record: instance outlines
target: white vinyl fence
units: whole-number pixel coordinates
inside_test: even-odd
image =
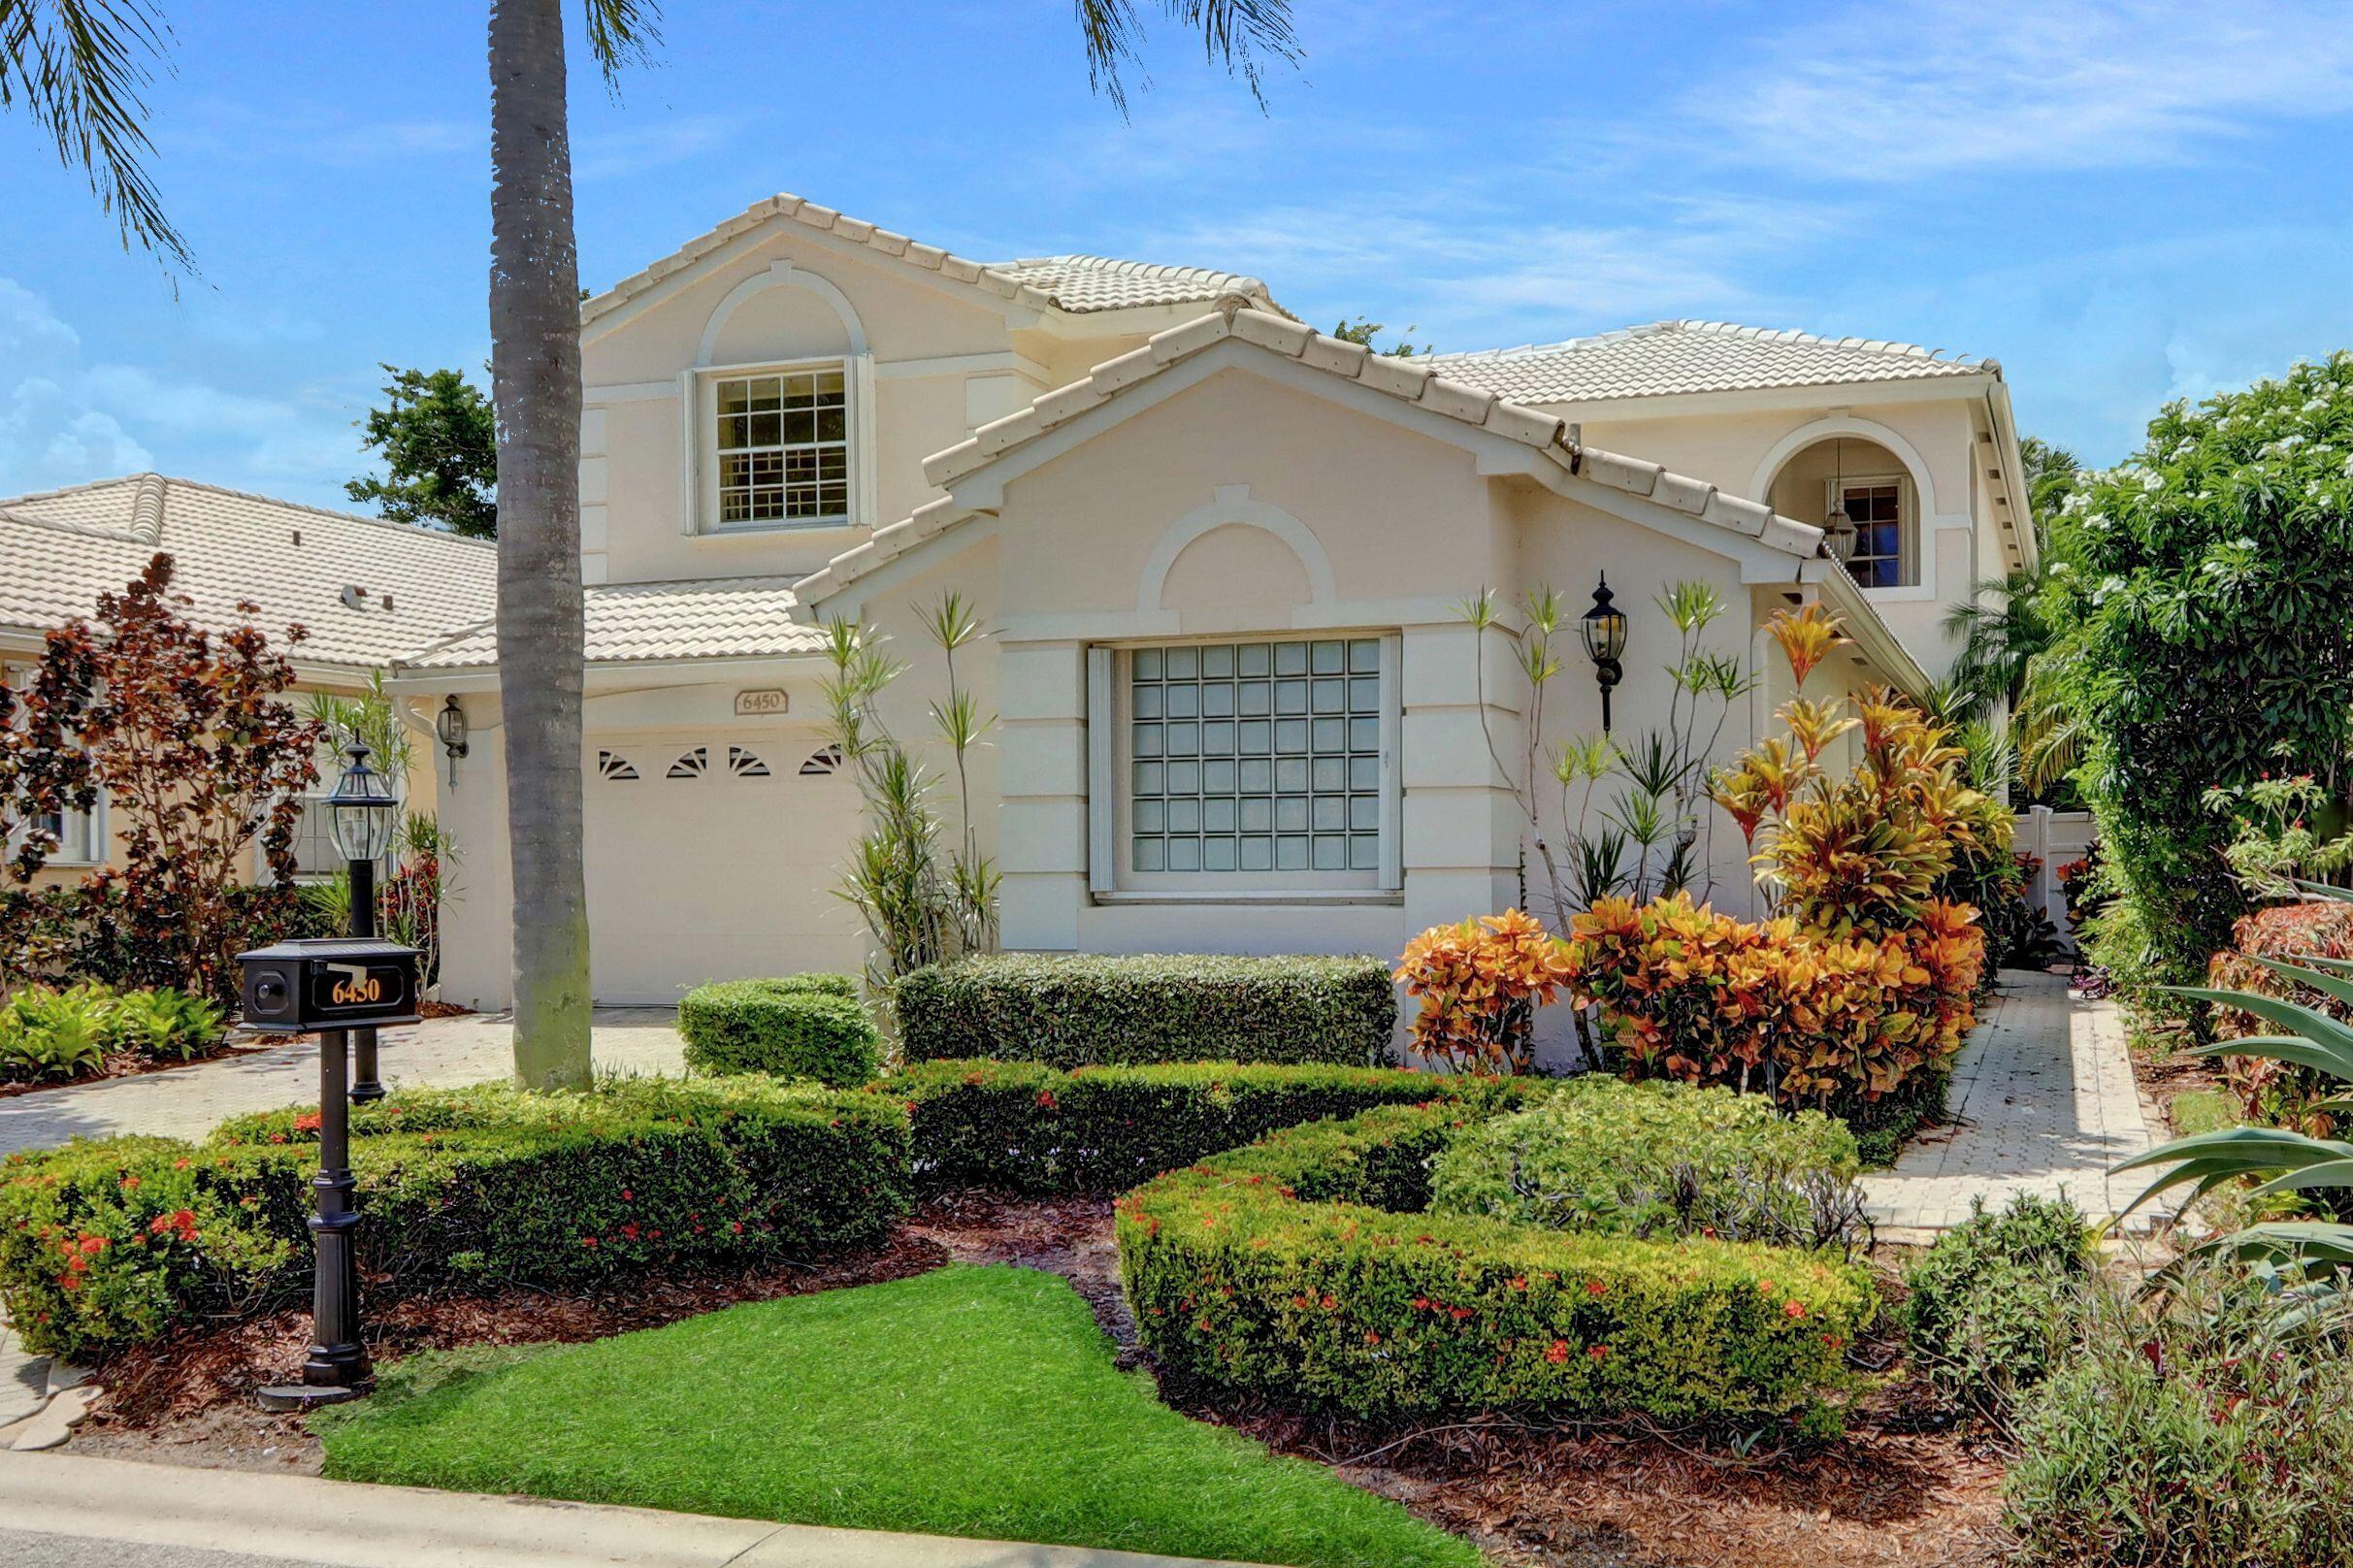
[[[2029,905],[2046,915],[2072,950],[2074,945],[2067,918],[2066,901],[2057,873],[2060,866],[2082,857],[2098,834],[2089,811],[2054,811],[2047,806],[2034,805],[2016,816],[2013,848],[2018,852],[2033,855],[2042,863],[2027,883],[2024,896]]]

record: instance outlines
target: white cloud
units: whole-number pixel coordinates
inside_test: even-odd
[[[352,472],[360,463],[348,397],[331,389],[280,397],[240,392],[192,376],[164,375],[145,365],[85,360],[82,337],[39,295],[0,277],[0,361],[10,378],[0,382],[0,495],[19,494],[156,468],[173,470],[214,482],[288,495],[289,499],[332,500],[319,492],[321,477]]]
[[[2248,0],[2231,7],[2150,0],[1995,10],[1962,0],[1904,0],[1801,12],[1777,35],[1743,41],[1740,59],[1684,92],[1667,133],[1636,142],[1676,145],[1696,155],[1834,180],[1903,181],[1961,171],[2038,171],[2149,166],[2205,158],[2264,122],[2341,116],[2353,90],[2353,33],[2336,0]]]

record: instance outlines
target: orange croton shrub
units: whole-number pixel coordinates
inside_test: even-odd
[[[1741,828],[1775,911],[1766,923],[1744,922],[1679,895],[1639,907],[1621,898],[1602,899],[1571,923],[1566,964],[1576,1000],[1600,1004],[1633,1073],[1767,1091],[1790,1104],[1874,1100],[1951,1058],[1971,1025],[1985,949],[1975,907],[1936,898],[1937,884],[1966,859],[2008,852],[2006,812],[1965,781],[1966,757],[1944,727],[1884,687],[1820,701],[1801,695],[1807,677],[1846,641],[1836,619],[1812,604],[1767,624],[1801,692],[1779,709],[1787,734],[1761,738],[1716,780],[1715,798]],[[1834,767],[1834,746],[1854,735],[1852,766]]]
[[[1983,957],[1982,939],[1968,906],[1932,900],[1910,929],[1877,937],[1829,937],[1785,916],[1761,923],[1742,921],[1678,895],[1638,907],[1624,898],[1606,898],[1574,920],[1565,957],[1576,999],[1601,1003],[1631,1076],[1667,1078],[1770,1093],[1786,1104],[1824,1106],[1877,1098],[1953,1055],[1975,1018],[1972,1004]]]
[[[1416,1048],[1428,1059],[1445,1062],[1456,1070],[1488,1075],[1525,1072],[1531,1064],[1535,1010],[1553,1001],[1566,978],[1566,947],[1533,918],[1514,908],[1503,913],[1429,929],[1410,942],[1393,976],[1421,1002],[1414,1028]]]

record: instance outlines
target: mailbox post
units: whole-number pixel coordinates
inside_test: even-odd
[[[259,1398],[267,1410],[299,1410],[356,1397],[373,1381],[359,1318],[353,1175],[349,1164],[349,1031],[418,1021],[417,950],[387,941],[366,938],[294,939],[242,954],[244,1022],[248,1029],[269,1033],[317,1032],[320,1037],[320,1167],[312,1179],[315,1212],[309,1224],[314,1240],[314,1332],[300,1384],[264,1388]]]

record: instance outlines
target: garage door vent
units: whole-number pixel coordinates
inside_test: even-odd
[[[623,757],[607,750],[600,750],[598,756],[598,771],[603,779],[614,781],[637,781],[640,776],[637,768]]]
[[[696,747],[678,757],[670,766],[666,776],[671,779],[690,779],[703,777],[708,771],[709,765],[707,747]]]
[[[802,776],[820,776],[833,774],[838,770],[843,761],[843,750],[837,743],[820,749],[803,762],[798,770]]]
[[[730,774],[738,777],[770,777],[770,770],[762,759],[752,752],[740,746],[730,745],[729,749],[728,764]]]

